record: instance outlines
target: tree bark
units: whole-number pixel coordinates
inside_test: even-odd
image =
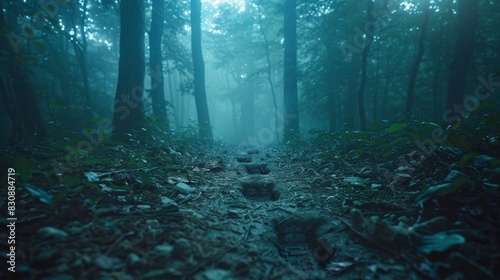
[[[209,112],[207,103],[205,83],[205,73],[201,42],[201,11],[202,5],[201,0],[191,0],[191,38],[192,54],[194,70],[194,95],[197,112],[199,129],[199,136],[200,140],[209,142],[213,141],[212,128],[211,128]]]
[[[415,84],[418,71],[424,52],[424,45],[429,19],[430,10],[429,7],[429,0],[422,2],[423,8],[423,19],[421,27],[418,45],[418,51],[413,65],[412,70],[408,87],[406,105],[406,114],[411,114],[412,112],[414,91]]]
[[[478,0],[458,0],[458,31],[455,48],[453,60],[450,66],[450,74],[448,82],[447,105],[447,110],[454,110],[454,106],[460,106],[463,104],[465,88],[466,84],[466,77],[468,69],[473,57],[473,53],[475,37],[475,31],[477,24]],[[447,122],[457,119],[453,117],[445,120]]]
[[[165,126],[168,132],[169,126],[167,114],[167,104],[165,100],[164,85],[162,47],[162,39],[164,27],[164,7],[165,5],[164,0],[153,0],[152,3],[151,28],[149,33],[150,55],[150,67],[151,89],[152,108],[153,114],[158,122]]]
[[[285,0],[284,5],[284,130],[284,138],[285,142],[295,139],[299,133],[298,97],[297,88],[297,41],[296,18],[296,0]]]
[[[114,107],[113,132],[113,139],[121,141],[126,141],[130,139],[127,135],[142,128],[144,124],[144,113],[143,102],[145,67],[145,53],[144,44],[145,22],[144,13],[145,9],[143,0],[123,0],[120,5],[120,52],[118,82],[115,98]]]

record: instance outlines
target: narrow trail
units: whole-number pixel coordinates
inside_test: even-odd
[[[201,195],[199,199],[190,203],[185,209],[181,206],[181,212],[190,214],[185,216],[187,225],[204,225],[192,228],[191,236],[204,237],[202,244],[210,244],[206,250],[217,248],[231,248],[230,252],[219,259],[213,258],[210,263],[216,268],[207,272],[197,279],[227,279],[221,277],[228,270],[235,279],[375,279],[378,272],[365,271],[367,264],[380,262],[383,257],[387,262],[387,269],[392,271],[384,279],[401,279],[405,277],[404,266],[396,264],[396,260],[386,256],[379,256],[371,249],[366,248],[357,240],[353,240],[349,229],[343,221],[349,220],[350,207],[342,206],[343,199],[335,188],[335,181],[328,177],[335,171],[319,165],[313,156],[305,153],[295,154],[291,151],[281,151],[277,148],[263,148],[259,149],[233,149],[223,152],[222,161],[226,162],[226,168],[214,173],[210,177],[210,183],[205,187],[200,187]],[[323,170],[324,174],[318,173],[317,168]]]

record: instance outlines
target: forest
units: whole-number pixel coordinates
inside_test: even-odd
[[[0,2],[0,177],[2,181],[0,204],[4,224],[0,236],[7,246],[1,249],[5,267],[0,273],[2,279],[292,279],[500,279],[500,36],[500,4],[495,0],[38,0],[6,0]]]

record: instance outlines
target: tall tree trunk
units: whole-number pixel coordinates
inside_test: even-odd
[[[365,34],[366,38],[365,46],[362,53],[361,70],[361,78],[360,85],[357,96],[358,100],[358,110],[360,121],[360,128],[365,131],[366,128],[366,114],[364,104],[364,93],[367,81],[367,70],[368,56],[370,49],[371,44],[373,40],[373,32],[368,32]],[[367,27],[371,23],[375,22],[375,19],[373,15],[374,4],[373,4],[372,0],[367,0],[367,8],[366,12],[367,16]]]
[[[284,5],[284,128],[285,142],[292,140],[298,136],[299,132],[298,98],[297,85],[297,41],[296,18],[296,0],[285,0]]]
[[[232,113],[233,127],[235,138],[233,139],[237,139],[239,135],[238,124],[236,110],[236,101],[234,97],[232,96],[230,96],[231,107]],[[231,86],[229,78],[229,70],[226,66],[225,73],[226,88],[229,90],[231,89]]]
[[[357,78],[359,74],[359,70],[357,67],[359,64],[359,54],[353,54],[350,61],[348,65],[347,73],[348,77],[348,93],[346,97],[346,107],[344,121],[344,125],[350,126],[354,126],[356,117],[355,113],[356,105],[355,107],[356,99],[355,101],[356,86],[358,82]]]
[[[5,21],[3,12],[0,12],[0,45],[0,50],[6,57],[5,68],[0,70],[5,73],[0,79],[0,86],[3,104],[12,122],[13,126],[12,141],[16,140],[21,135],[41,139],[47,137],[47,131],[43,121],[34,89],[29,79],[27,65],[21,65],[17,48],[13,46],[9,40],[11,34]],[[2,9],[2,5],[0,5],[0,10]],[[29,50],[27,54],[29,57]]]
[[[453,60],[450,66],[450,74],[448,82],[447,107],[448,110],[453,110],[454,106],[463,104],[464,94],[466,83],[466,77],[468,69],[473,57],[473,53],[475,38],[475,31],[477,23],[478,0],[458,0],[458,31],[455,48]],[[457,119],[453,117],[451,118],[446,118],[445,122],[449,122],[452,119]]]
[[[406,113],[411,115],[413,105],[414,87],[415,87],[416,79],[418,71],[424,52],[424,46],[425,38],[429,20],[430,9],[429,4],[429,0],[427,0],[422,2],[423,15],[423,19],[422,24],[420,30],[420,34],[418,44],[418,51],[413,65],[409,83],[408,87],[406,105]]]
[[[438,122],[443,119],[439,109],[440,105],[438,102],[438,99],[441,95],[442,89],[441,80],[442,58],[441,51],[443,43],[444,32],[443,31],[444,25],[444,21],[441,21],[439,32],[439,41],[438,41],[436,54],[433,60],[434,65],[433,70],[434,68],[433,92],[432,91],[433,107],[433,111],[432,115],[434,122]]]
[[[113,132],[113,139],[121,141],[129,141],[128,134],[143,127],[144,121],[143,95],[144,91],[145,63],[144,35],[145,31],[145,20],[144,15],[145,9],[143,0],[128,0],[120,2],[120,52],[118,82],[115,98],[114,109]]]
[[[167,104],[165,100],[164,87],[162,48],[162,38],[164,27],[164,7],[165,5],[164,0],[153,0],[152,3],[151,28],[149,33],[150,55],[150,67],[151,89],[152,109],[154,115],[158,122],[165,126],[168,132],[169,125],[167,114]]]
[[[271,91],[274,110],[275,123],[275,127],[276,141],[279,142],[279,133],[278,129],[279,125],[277,101],[276,100],[276,95],[273,82],[272,79],[272,68],[270,54],[270,49],[266,34],[263,28],[262,19],[262,17],[260,5],[260,0],[257,4],[258,12],[258,20],[261,33],[264,41],[266,54],[267,66],[267,75],[268,81]]]
[[[192,54],[194,70],[194,95],[197,112],[199,129],[199,134],[200,140],[209,142],[213,141],[212,128],[211,128],[209,112],[207,103],[205,83],[205,73],[201,42],[201,13],[202,5],[201,0],[191,0],[191,38]]]
[[[173,87],[174,81],[177,82],[177,72],[175,71],[169,71],[169,74],[167,75],[168,89],[169,94],[170,98],[170,102],[166,104],[172,106],[172,110],[173,120],[175,123],[175,127],[177,131],[181,131],[181,127],[180,114],[180,108],[181,108],[179,99],[181,99],[181,97],[175,95],[174,86]],[[167,58],[166,62],[166,66],[167,72],[170,68],[169,61]],[[168,117],[168,109],[167,111],[167,119]],[[170,127],[170,122],[169,125]]]
[[[375,81],[375,85],[372,98],[373,114],[373,120],[377,120],[378,116],[378,103],[379,97],[378,92],[379,94],[380,74],[380,47],[381,45],[379,41],[376,47],[376,64]]]
[[[90,119],[91,117],[91,102],[89,80],[88,74],[87,55],[87,41],[85,29],[85,25],[87,6],[88,0],[84,0],[81,9],[81,14],[79,9],[73,9],[73,13],[71,15],[71,23],[72,27],[75,31],[80,30],[80,36],[81,40],[78,40],[76,34],[70,38],[80,70],[82,76],[83,90],[84,106],[84,110],[85,118]],[[79,21],[77,24],[77,20]]]

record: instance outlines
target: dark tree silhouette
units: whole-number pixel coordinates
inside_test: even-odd
[[[151,26],[149,34],[150,54],[150,65],[151,89],[152,107],[153,113],[157,120],[168,128],[168,122],[166,104],[164,93],[164,82],[162,56],[162,38],[164,27],[164,7],[165,5],[164,0],[153,0],[152,5]]]
[[[429,4],[429,0],[421,2],[423,13],[423,19],[420,31],[420,34],[418,44],[418,50],[416,58],[413,65],[407,92],[406,113],[411,114],[413,103],[414,88],[415,86],[418,70],[424,54],[424,45],[429,19],[430,9]]]
[[[453,60],[450,66],[450,74],[448,82],[447,105],[447,109],[453,110],[454,106],[459,105],[463,103],[465,86],[466,86],[466,77],[468,69],[473,57],[475,34],[477,23],[478,0],[458,0],[458,30],[454,53]]]
[[[205,73],[201,42],[201,9],[202,7],[201,0],[191,0],[191,27],[192,31],[191,38],[192,54],[194,70],[194,93],[198,119],[199,133],[200,140],[209,142],[213,140],[212,130],[211,127],[209,113],[206,96],[205,81]]]
[[[285,0],[284,5],[284,76],[284,130],[285,142],[297,136],[299,132],[298,102],[297,85],[297,40],[296,17],[296,0]]]
[[[365,46],[362,53],[361,68],[361,76],[360,85],[358,91],[358,110],[360,121],[360,126],[362,130],[366,130],[366,114],[364,104],[364,93],[367,81],[367,70],[368,56],[373,38],[373,32],[367,32],[366,37],[366,41]],[[366,11],[367,17],[367,26],[371,23],[376,22],[372,12],[374,8],[374,4],[372,0],[367,0],[367,7]]]
[[[113,139],[122,141],[128,139],[126,134],[139,129],[144,125],[144,113],[143,102],[145,67],[145,60],[144,37],[145,29],[144,0],[129,0],[120,2],[120,52],[118,82],[115,98],[114,109],[113,132]]]
[[[13,126],[12,141],[21,136],[35,137],[37,139],[41,139],[47,137],[47,131],[40,112],[38,103],[34,89],[29,79],[26,64],[21,62],[27,59],[21,59],[20,56],[29,54],[22,54],[17,49],[17,44],[23,43],[15,40],[10,32],[5,20],[3,10],[0,14],[0,51],[5,55],[6,63],[0,65],[0,87],[2,102],[10,119],[11,119]],[[3,69],[5,64],[7,69]],[[0,11],[2,6],[0,4]]]

